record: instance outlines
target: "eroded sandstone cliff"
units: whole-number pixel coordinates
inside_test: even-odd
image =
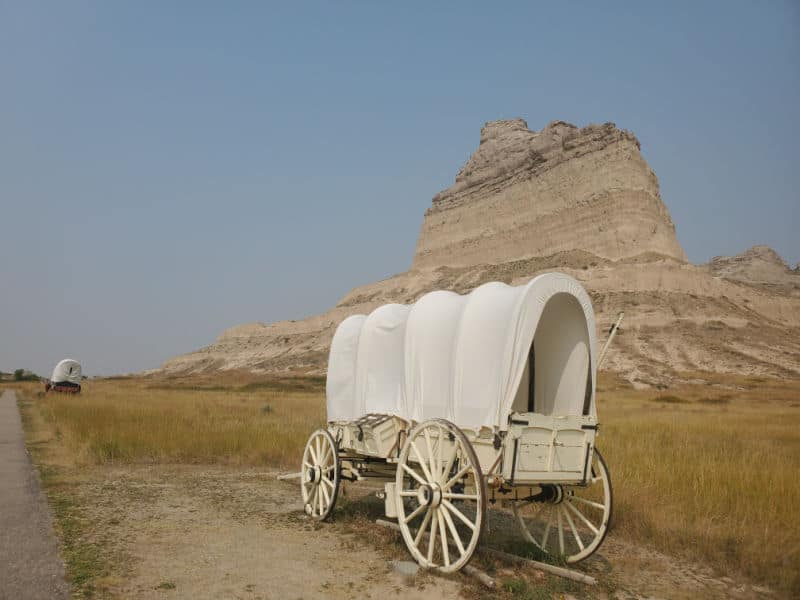
[[[491,263],[551,254],[576,248],[610,259],[626,258],[648,251],[685,261],[686,257],[675,235],[675,227],[660,197],[657,178],[640,153],[640,144],[634,135],[609,123],[578,128],[562,121],[554,121],[538,132],[531,132],[523,119],[488,122],[481,130],[479,147],[458,174],[454,185],[436,195],[423,221],[412,269]]]

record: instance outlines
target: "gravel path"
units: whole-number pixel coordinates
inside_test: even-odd
[[[69,586],[64,577],[64,565],[59,553],[49,508],[40,490],[38,477],[26,450],[20,417],[14,392],[7,390],[0,397],[0,600],[56,599],[69,598]]]

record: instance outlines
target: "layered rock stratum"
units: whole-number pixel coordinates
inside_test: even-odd
[[[734,258],[717,257],[706,265],[690,265],[676,237],[674,224],[660,196],[657,178],[643,157],[636,136],[609,123],[580,128],[558,120],[539,131],[530,131],[524,120],[514,119],[487,123],[481,131],[479,146],[458,174],[454,185],[436,195],[426,211],[410,271],[353,290],[328,312],[299,321],[241,324],[222,333],[212,345],[167,361],[159,371],[172,374],[228,369],[245,369],[267,373],[324,373],[329,344],[338,322],[351,314],[366,313],[387,302],[411,303],[429,290],[448,289],[463,293],[492,279],[519,285],[539,273],[557,270],[571,274],[583,283],[592,296],[601,338],[621,310],[626,318],[605,366],[638,385],[659,385],[703,371],[785,377],[800,377],[800,276],[767,247],[756,247]]]

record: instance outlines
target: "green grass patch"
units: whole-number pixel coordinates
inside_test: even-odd
[[[673,395],[659,395],[652,399],[654,402],[670,404],[688,404],[690,400]]]
[[[162,582],[157,586],[153,589],[160,590],[172,590],[176,589],[176,584],[173,582]]]

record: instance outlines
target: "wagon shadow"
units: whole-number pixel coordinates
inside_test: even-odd
[[[496,581],[492,597],[509,598],[557,597],[568,593],[581,598],[586,592],[584,585],[496,557],[482,550],[495,550],[521,558],[547,563],[556,566],[565,566],[564,561],[545,553],[521,537],[516,519],[511,512],[497,504],[488,506],[485,532],[470,564]],[[335,508],[328,522],[321,522],[310,519],[301,511],[296,512],[296,520],[313,529],[331,527],[343,534],[342,543],[344,548],[359,548],[366,542],[387,561],[414,561],[399,531],[376,524],[376,520],[386,521],[384,500],[375,495],[381,488],[367,484],[343,482]],[[462,572],[446,574],[423,569],[413,579],[415,586],[423,586],[434,578],[442,578],[458,582],[467,597],[485,597],[486,589],[473,577]],[[576,570],[602,574],[610,572],[607,561],[596,553]],[[565,565],[574,570],[576,565]]]
[[[349,484],[337,501],[337,505],[332,517],[333,522],[341,525],[353,533],[362,534],[373,541],[388,541],[392,547],[385,549],[393,555],[408,557],[408,551],[399,532],[375,527],[375,521],[379,519],[386,520],[384,501],[375,496],[376,489]],[[478,548],[496,550],[518,557],[553,565],[575,569],[577,565],[568,565],[563,558],[546,553],[521,537],[518,524],[511,511],[501,507],[499,503],[488,508],[486,527]],[[584,571],[590,570],[598,573],[609,572],[611,568],[609,562],[598,552],[579,565],[577,570]],[[376,536],[376,529],[384,531],[380,536]]]

